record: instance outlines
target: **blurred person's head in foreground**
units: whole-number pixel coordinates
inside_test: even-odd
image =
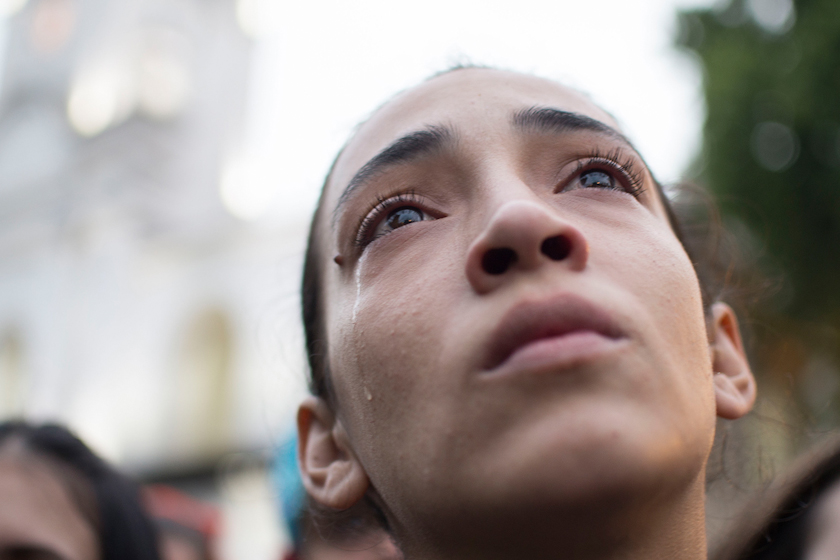
[[[38,426],[16,421],[0,424],[0,560],[159,560],[157,542],[153,527],[141,504],[137,486],[96,455],[80,440],[63,427],[50,424]]]
[[[146,507],[156,524],[160,543],[162,560],[214,560],[216,556],[216,540],[220,532],[221,524],[221,514],[215,506],[188,495],[173,487],[161,484],[152,484],[144,487],[143,496]]]
[[[819,446],[813,451],[800,458],[786,474],[780,476],[767,488],[763,490],[739,512],[738,521],[731,528],[728,538],[723,539],[712,556],[713,560],[835,560],[840,558],[840,437],[836,437],[830,442]]]
[[[493,69],[465,68],[438,75],[394,97],[363,123],[338,155],[326,181],[313,222],[304,266],[303,311],[313,394],[298,409],[299,457],[304,485],[319,515],[369,512],[369,518],[391,531],[407,559],[614,558],[705,558],[705,471],[718,417],[736,419],[750,411],[756,390],[733,310],[702,285],[666,196],[613,117],[580,93],[546,79]]]
[[[351,520],[346,518],[336,532],[324,533],[330,530],[317,524],[306,506],[305,493],[301,479],[297,461],[297,438],[292,437],[277,447],[272,467],[272,477],[279,502],[281,515],[291,542],[289,548],[283,556],[283,560],[401,560],[402,556],[389,533],[379,526],[372,526],[361,519]]]

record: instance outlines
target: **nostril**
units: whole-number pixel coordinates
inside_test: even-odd
[[[504,273],[517,261],[517,255],[515,251],[509,248],[489,249],[482,258],[482,267],[485,272],[492,275],[499,275]]]
[[[550,237],[544,240],[541,246],[541,252],[554,261],[561,261],[568,257],[571,252],[571,242],[566,236],[560,235],[558,236]]]

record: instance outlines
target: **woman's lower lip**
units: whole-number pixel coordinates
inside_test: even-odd
[[[503,363],[487,373],[500,373],[504,372],[542,370],[548,369],[555,370],[561,370],[573,367],[594,359],[615,349],[623,343],[624,339],[611,338],[594,331],[585,330],[568,333],[560,336],[539,339],[517,348]]]

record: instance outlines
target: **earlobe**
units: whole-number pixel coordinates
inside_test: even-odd
[[[369,483],[367,475],[350,446],[345,430],[323,399],[316,397],[309,397],[300,405],[297,416],[298,438],[298,460],[303,484],[310,496],[323,505],[338,510],[343,510],[352,506],[362,498],[367,490]]]
[[[756,383],[744,350],[736,316],[728,305],[718,302],[712,306],[713,320],[711,349],[714,374],[714,386],[717,411],[717,415],[726,419],[738,419],[751,410],[756,397]]]

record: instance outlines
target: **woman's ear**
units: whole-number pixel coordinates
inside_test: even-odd
[[[309,494],[318,502],[327,507],[340,510],[349,508],[362,498],[368,488],[369,482],[367,475],[352,450],[345,430],[323,399],[316,397],[309,397],[300,405],[297,416],[298,438],[298,460],[303,484]]]
[[[713,322],[712,339],[710,349],[713,367],[717,415],[726,419],[736,419],[745,415],[753,406],[756,396],[756,383],[744,351],[737,319],[733,311],[727,304],[719,302],[712,305]]]

